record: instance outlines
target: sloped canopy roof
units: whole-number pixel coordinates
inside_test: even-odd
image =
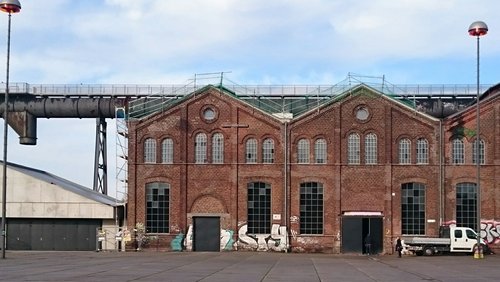
[[[116,206],[123,203],[117,201],[116,199],[106,195],[102,194],[91,189],[75,183],[47,172],[33,168],[28,167],[13,163],[7,162],[9,168],[30,176],[40,180],[57,186],[68,191],[79,195],[100,203],[112,206]],[[3,161],[0,162],[3,166]]]

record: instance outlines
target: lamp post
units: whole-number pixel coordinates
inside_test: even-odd
[[[7,47],[6,75],[6,84],[4,102],[5,109],[4,110],[4,135],[3,158],[3,167],[2,190],[2,221],[1,225],[2,235],[2,259],[5,259],[6,237],[6,211],[7,173],[7,147],[8,119],[8,105],[9,83],[9,71],[10,49],[10,42],[11,20],[11,14],[20,12],[21,8],[21,3],[17,0],[2,0],[0,3],[0,10],[4,12],[8,13],[8,24]]]
[[[470,36],[475,36],[477,39],[477,90],[476,113],[476,140],[475,145],[477,176],[476,184],[477,190],[477,230],[478,234],[477,239],[477,247],[474,253],[474,258],[483,258],[483,252],[481,244],[481,238],[480,234],[481,230],[481,199],[480,176],[480,168],[481,164],[480,153],[480,105],[479,101],[480,95],[480,67],[479,69],[480,61],[480,36],[486,35],[488,31],[488,27],[484,22],[480,21],[474,21],[469,27],[468,32]]]

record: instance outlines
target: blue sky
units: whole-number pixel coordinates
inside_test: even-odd
[[[500,77],[495,69],[500,59],[500,2],[493,0],[474,2],[462,0],[310,0],[306,1],[222,0],[47,0],[41,1],[23,0],[21,13],[12,16],[10,81],[37,84],[184,84],[197,73],[229,71],[228,77],[239,84],[294,84],[323,85],[335,84],[345,79],[348,73],[385,77],[392,84],[476,84],[476,40],[467,33],[468,26],[477,19],[488,23],[490,33],[481,39],[481,84],[495,84],[500,82]],[[95,132],[95,119],[38,119],[38,146],[20,146],[15,132],[9,132],[9,161],[45,170],[86,186],[92,187]],[[108,122],[108,141],[110,186],[114,185],[115,136],[113,120]],[[0,47],[4,44],[6,51],[7,15],[4,15],[4,29],[0,21]],[[0,56],[0,66],[5,66],[5,56]],[[0,71],[0,77],[5,77],[5,71]]]

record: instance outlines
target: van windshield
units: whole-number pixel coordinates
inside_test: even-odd
[[[477,235],[476,232],[475,232],[471,230],[466,230],[466,234],[468,239],[477,239]]]

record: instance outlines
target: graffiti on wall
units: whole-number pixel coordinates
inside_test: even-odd
[[[247,234],[248,226],[245,222],[239,229],[238,234],[238,242],[237,244],[239,248],[257,251],[278,251],[280,252],[288,250],[289,243],[287,239],[287,230],[286,226],[281,226],[278,224],[273,224],[271,228],[271,234]]]
[[[220,242],[221,250],[229,251],[233,250],[234,242],[233,236],[234,232],[233,230],[221,229],[221,238]]]
[[[193,243],[193,226],[191,223],[188,228],[188,230],[186,234],[186,237],[184,241],[184,246],[187,251],[192,251]]]
[[[182,244],[184,239],[184,235],[183,233],[179,233],[171,242],[171,249],[174,251],[182,251]]]
[[[489,244],[495,244],[500,243],[500,222],[492,220],[490,221],[482,221],[481,224],[481,237]]]
[[[221,229],[220,232],[220,250],[223,251],[230,251],[234,249],[234,240],[233,238],[234,232],[233,230],[225,229]],[[190,224],[184,242],[184,246],[187,251],[192,251],[193,249],[193,226],[194,225]]]
[[[490,220],[481,220],[481,230],[480,234],[481,238],[485,240],[488,244],[496,244],[500,243],[500,221]],[[452,219],[452,221],[445,222],[444,225],[456,225],[456,221]]]

